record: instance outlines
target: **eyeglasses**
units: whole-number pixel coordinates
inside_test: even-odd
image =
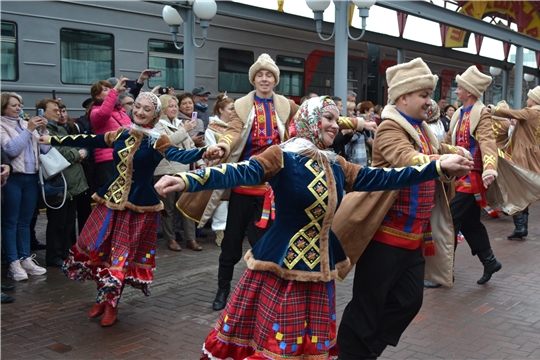
[[[135,103],[132,101],[128,102],[126,102],[121,105],[130,105],[131,106]]]

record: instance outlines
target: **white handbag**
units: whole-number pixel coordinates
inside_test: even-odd
[[[46,180],[58,174],[68,167],[70,166],[70,164],[59,151],[52,147],[46,154],[40,152],[39,158],[40,162],[40,166],[42,170],[43,179]]]

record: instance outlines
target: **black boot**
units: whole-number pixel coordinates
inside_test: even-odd
[[[226,304],[230,291],[230,281],[223,280],[219,279],[221,280],[218,280],[218,290],[214,301],[212,307],[215,311],[221,310],[225,308]]]
[[[515,229],[512,234],[507,237],[509,239],[520,239],[527,236],[528,234],[528,209],[524,209],[526,210],[513,216],[514,223],[515,225]]]
[[[494,273],[499,271],[502,267],[502,265],[496,258],[491,248],[478,253],[477,255],[480,260],[484,266],[484,271],[483,275],[477,282],[477,284],[484,284],[488,282],[491,278]]]

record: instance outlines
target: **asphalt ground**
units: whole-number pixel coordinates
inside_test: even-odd
[[[96,289],[93,282],[80,283],[67,279],[59,268],[48,268],[47,276],[31,276],[28,281],[14,282],[6,277],[7,268],[2,268],[2,284],[15,284],[16,289],[8,294],[15,297],[15,303],[1,305],[1,358],[7,359],[199,359],[204,339],[219,317],[219,313],[211,309],[216,287],[217,262],[220,251],[210,230],[204,229],[208,236],[200,241],[204,251],[197,252],[186,249],[180,252],[169,251],[163,239],[158,242],[157,263],[151,297],[146,297],[138,290],[126,287],[119,309],[117,324],[109,328],[101,328],[98,319],[89,319],[86,315],[95,302]],[[477,285],[476,280],[482,275],[482,266],[479,260],[472,256],[466,243],[459,244],[456,254],[455,283],[453,288],[425,289],[423,307],[405,332],[396,348],[390,347],[383,353],[382,359],[540,359],[540,207],[538,203],[530,208],[529,236],[524,241],[510,241],[505,238],[513,229],[512,218],[504,216],[499,219],[482,218],[491,238],[492,248],[504,267],[485,285]],[[352,293],[353,274],[337,284],[337,302],[338,322]],[[46,217],[41,213],[37,226],[38,240],[45,242]],[[235,284],[245,268],[243,261],[236,266]],[[37,260],[44,265],[44,251],[37,251]]]

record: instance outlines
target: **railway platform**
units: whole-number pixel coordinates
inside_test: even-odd
[[[198,359],[204,339],[220,315],[211,309],[216,287],[217,261],[220,251],[209,232],[209,236],[201,241],[203,252],[196,252],[186,249],[180,252],[169,251],[164,241],[159,241],[155,279],[150,297],[146,297],[138,290],[127,287],[120,305],[117,325],[102,329],[98,319],[88,319],[87,314],[93,304],[96,292],[93,282],[80,283],[67,279],[59,268],[49,268],[46,276],[31,276],[28,281],[15,283],[6,278],[7,268],[2,268],[2,284],[15,284],[15,291],[8,293],[16,298],[14,303],[1,305],[1,359]],[[482,266],[476,257],[472,257],[467,243],[460,244],[456,253],[455,284],[453,288],[426,289],[423,306],[396,348],[390,347],[383,353],[382,359],[540,359],[540,221],[540,202],[530,208],[529,237],[523,241],[510,241],[505,238],[513,229],[512,218],[504,216],[499,219],[484,218],[495,253],[504,266],[486,285],[477,285],[476,280],[482,275]],[[352,275],[337,285],[338,321],[351,296],[353,279]],[[45,215],[41,213],[37,228],[39,241],[45,241]],[[235,283],[246,266],[240,262],[235,273]],[[44,265],[44,251],[38,251],[37,260]]]

